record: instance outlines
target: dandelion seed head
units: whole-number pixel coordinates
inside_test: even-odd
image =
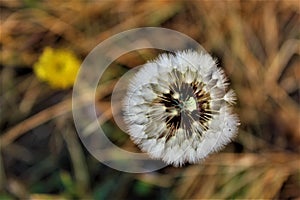
[[[233,90],[228,90],[228,81],[223,70],[217,67],[216,62],[208,53],[200,53],[190,50],[185,51],[180,51],[173,54],[162,54],[156,59],[145,64],[136,74],[131,81],[126,96],[123,101],[124,109],[124,118],[128,128],[128,132],[133,140],[141,149],[149,154],[152,158],[161,159],[168,164],[176,166],[180,166],[186,163],[197,163],[211,153],[219,150],[230,141],[236,135],[239,122],[238,117],[232,113],[232,106],[235,102],[236,98]]]

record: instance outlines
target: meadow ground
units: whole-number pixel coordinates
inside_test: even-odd
[[[1,62],[0,139],[1,143],[0,166],[0,199],[26,198],[35,199],[81,199],[85,198],[106,199],[198,199],[243,198],[290,199],[300,198],[300,107],[300,56],[300,9],[298,0],[276,1],[117,1],[68,1],[8,0],[0,0],[1,16]],[[33,69],[45,48],[66,49],[76,55],[81,62],[96,45],[113,35],[129,29],[148,26],[169,28],[185,34],[196,40],[216,59],[228,76],[232,87],[237,93],[237,103],[235,110],[239,116],[241,123],[237,138],[220,152],[213,154],[202,163],[178,168],[168,166],[155,172],[142,174],[134,174],[116,171],[100,163],[88,153],[77,136],[72,115],[72,88],[56,88],[37,77]],[[145,62],[157,55],[158,51],[151,48],[126,54],[111,64],[98,88],[97,107],[103,127],[110,132],[109,138],[120,147],[133,151],[139,151],[126,134],[116,126],[111,113],[110,99],[114,84],[126,71]],[[49,59],[49,66],[57,58]],[[61,78],[53,81],[59,83]]]

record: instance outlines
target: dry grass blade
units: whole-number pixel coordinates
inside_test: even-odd
[[[215,155],[208,159],[202,164],[204,166],[195,166],[187,168],[182,175],[182,179],[176,189],[175,192],[178,197],[187,199],[210,198],[267,198],[267,199],[275,197],[289,175],[296,173],[300,164],[300,160],[297,155],[281,153],[277,154],[268,153],[270,154],[263,154],[260,156],[253,154],[243,154],[239,155],[229,154],[221,154]]]
[[[44,110],[37,114],[25,120],[19,124],[15,126],[4,134],[0,136],[1,148],[5,148],[6,145],[8,145],[23,134],[24,133],[38,126],[47,121],[56,117],[64,114],[71,111],[72,104],[71,103],[71,99],[68,99],[64,101],[49,108]]]
[[[1,148],[3,148],[11,143],[17,138],[28,131],[48,121],[57,117],[68,113],[72,111],[72,100],[73,99],[69,98],[59,103],[40,112],[18,124],[2,135],[0,136]],[[104,96],[112,91],[113,87],[116,82],[117,81],[113,80],[107,82],[99,87],[98,88],[96,94],[96,99],[100,99]],[[88,103],[91,103],[91,99],[94,99],[94,95],[89,92],[88,92],[82,96],[79,97],[80,102],[84,104],[85,103],[80,100],[84,100]]]

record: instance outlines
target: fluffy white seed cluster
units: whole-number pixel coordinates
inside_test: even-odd
[[[133,140],[141,149],[149,154],[152,158],[161,159],[167,163],[176,166],[180,166],[186,163],[197,163],[211,153],[220,149],[226,144],[236,135],[239,122],[237,115],[232,113],[232,106],[235,102],[236,98],[233,90],[228,89],[228,82],[223,70],[217,67],[216,62],[208,53],[200,53],[191,50],[175,52],[174,54],[161,54],[157,59],[147,63],[136,73],[129,86],[126,96],[123,101],[124,111],[124,119],[128,127],[128,132]]]

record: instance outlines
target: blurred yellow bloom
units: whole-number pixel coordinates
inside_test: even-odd
[[[37,77],[42,80],[48,83],[52,87],[58,89],[65,89],[69,87],[73,86],[77,73],[79,69],[80,63],[79,59],[74,55],[74,53],[67,50],[60,49],[56,50],[49,47],[46,47],[43,52],[39,59],[34,65],[34,71]]]

